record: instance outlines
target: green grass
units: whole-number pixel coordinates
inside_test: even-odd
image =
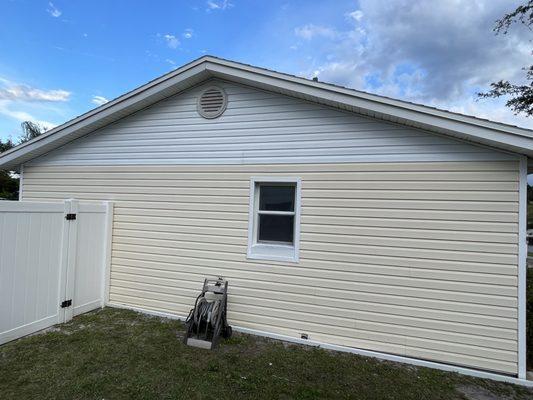
[[[286,399],[466,399],[465,393],[481,393],[489,398],[532,399],[533,393],[521,387],[472,378],[430,369],[420,368],[342,353],[333,352],[245,335],[236,335],[212,352],[183,346],[180,339],[183,333],[183,325],[177,321],[148,316],[125,310],[108,308],[77,317],[69,323],[57,327],[48,332],[20,339],[0,347],[0,399],[13,399]]]

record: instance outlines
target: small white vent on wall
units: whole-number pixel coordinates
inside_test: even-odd
[[[222,88],[216,86],[212,86],[204,90],[199,96],[197,106],[198,112],[202,117],[210,119],[215,118],[219,116],[226,110],[227,104],[227,96],[225,92]]]

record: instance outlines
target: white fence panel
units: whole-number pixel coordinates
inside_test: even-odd
[[[104,263],[106,247],[104,241],[106,234],[106,205],[96,204],[79,203],[77,223],[76,263],[74,283],[73,306],[73,314],[77,315],[102,306],[103,304],[103,299],[102,295],[103,291],[105,267]]]
[[[100,307],[103,303],[104,286],[107,264],[106,254],[108,241],[107,234],[110,230],[106,210],[112,209],[107,204],[79,203],[75,200],[69,200],[62,203],[45,203],[0,201],[0,344],[17,338],[60,322],[68,321],[72,316]],[[73,300],[70,307],[63,308],[59,305],[65,300]],[[75,213],[77,218],[69,220],[65,218],[68,213]]]
[[[1,201],[0,207],[0,344],[57,323],[59,316],[58,306],[62,235],[64,204],[43,203],[25,204],[17,202]]]

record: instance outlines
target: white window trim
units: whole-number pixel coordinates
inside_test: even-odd
[[[299,263],[300,235],[301,194],[301,178],[297,177],[283,177],[259,176],[251,178],[250,183],[249,214],[247,259],[254,259],[292,262]],[[294,240],[292,245],[261,243],[257,243],[257,223],[256,218],[258,205],[257,190],[258,184],[264,184],[266,183],[291,183],[295,185],[294,224]]]

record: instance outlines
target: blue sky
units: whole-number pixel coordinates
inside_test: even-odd
[[[518,28],[503,36],[495,36],[492,31],[494,20],[515,7],[519,2],[506,0],[459,0],[444,2],[415,0],[305,1],[242,1],[238,0],[180,1],[78,1],[0,0],[0,137],[17,136],[20,132],[20,122],[29,119],[50,127],[61,123],[204,54],[209,54],[307,77],[318,76],[320,80],[532,128],[532,120],[515,116],[503,106],[503,101],[476,101],[475,94],[496,79],[521,79],[520,68],[531,62],[531,32]]]

